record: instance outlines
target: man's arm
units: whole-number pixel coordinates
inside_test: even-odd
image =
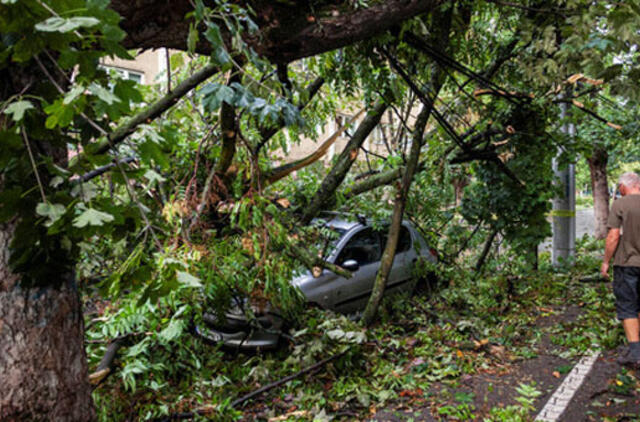
[[[608,272],[609,270],[609,263],[615,252],[617,248],[619,242],[620,236],[620,228],[610,228],[606,240],[605,251],[601,268],[601,275],[605,278],[609,278]]]

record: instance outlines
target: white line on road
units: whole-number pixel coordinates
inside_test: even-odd
[[[576,392],[582,384],[584,380],[591,370],[600,353],[599,351],[595,351],[584,357],[580,360],[564,380],[547,402],[534,421],[553,422],[558,421],[560,417],[567,407]]]

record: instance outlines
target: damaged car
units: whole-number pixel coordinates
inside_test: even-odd
[[[352,276],[348,278],[338,275],[326,269],[305,270],[291,280],[291,284],[300,290],[307,302],[329,310],[347,314],[356,313],[364,309],[371,293],[387,238],[388,225],[374,225],[363,218],[353,221],[337,218],[320,223],[333,232],[333,239],[325,259],[351,272]],[[226,313],[223,321],[210,313],[203,314],[202,323],[195,327],[196,333],[210,344],[220,344],[225,348],[243,351],[268,350],[276,348],[282,336],[282,331],[285,321],[281,314],[267,304],[259,307],[254,304],[249,305],[246,299],[236,298],[230,309]],[[401,292],[412,293],[416,284],[414,269],[419,260],[424,259],[433,263],[437,262],[437,255],[413,224],[403,220],[395,257],[385,290],[385,296]]]

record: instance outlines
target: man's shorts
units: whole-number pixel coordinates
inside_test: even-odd
[[[640,298],[638,294],[638,286],[640,279],[640,267],[614,266],[614,274],[613,289],[616,300],[616,306],[617,316],[620,320],[633,318],[637,318],[640,311]]]

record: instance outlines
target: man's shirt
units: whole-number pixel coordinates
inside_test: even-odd
[[[614,266],[629,266],[640,267],[640,195],[635,194],[625,196],[615,200],[612,206],[607,223],[608,228],[620,228],[622,235],[617,247],[614,260]]]

